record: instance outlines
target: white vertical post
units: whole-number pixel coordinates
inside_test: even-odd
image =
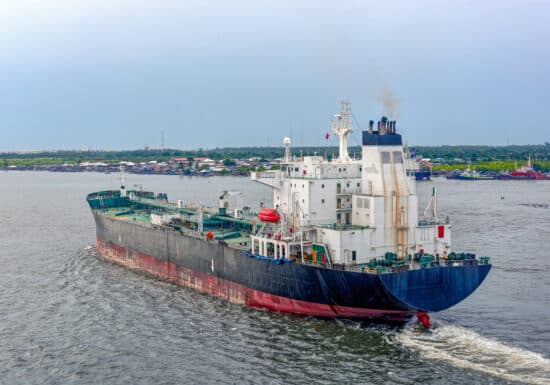
[[[437,223],[437,192],[435,187],[433,187],[433,198],[432,196],[433,202],[433,219],[434,223]]]
[[[264,239],[260,239],[260,255],[265,256],[265,241]]]

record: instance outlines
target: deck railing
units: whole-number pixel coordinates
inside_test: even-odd
[[[266,171],[262,172],[253,172],[251,173],[253,179],[268,178],[276,178],[280,176],[280,171]]]
[[[346,265],[342,264],[325,265],[304,259],[304,261],[297,260],[298,263],[304,264],[317,267],[322,267],[337,270],[350,271],[362,273],[378,274],[402,272],[404,271],[426,269],[441,266],[450,266],[454,267],[463,266],[472,266],[489,264],[489,257],[482,257],[478,259],[454,260],[443,260],[422,263],[414,261],[405,263],[398,266],[379,266],[372,268],[365,264]]]

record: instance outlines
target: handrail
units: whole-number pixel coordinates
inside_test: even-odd
[[[371,268],[365,264],[349,265],[340,264],[330,265],[324,265],[304,259],[305,260],[299,263],[316,267],[321,267],[336,270],[351,271],[361,273],[378,274],[402,272],[402,271],[426,269],[441,266],[451,266],[453,267],[469,265],[484,265],[489,264],[489,257],[482,257],[478,259],[456,260],[444,260],[422,263],[414,261],[398,266],[391,266],[375,268]]]

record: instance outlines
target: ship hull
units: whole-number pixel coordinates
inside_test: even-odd
[[[155,257],[143,253],[130,250],[98,239],[96,243],[99,254],[104,259],[140,272],[190,288],[228,301],[237,304],[245,305],[254,308],[266,309],[271,311],[323,317],[359,319],[378,318],[396,321],[405,321],[413,315],[410,311],[394,310],[369,309],[325,304],[286,297],[254,289],[216,276],[212,274],[203,273],[179,266],[172,262],[161,261]]]
[[[510,175],[506,174],[504,175],[499,175],[497,178],[501,180],[535,180],[537,179],[533,176],[525,175]]]
[[[491,176],[484,176],[486,175],[480,176],[472,176],[457,174],[453,174],[455,175],[448,176],[447,179],[464,180],[492,180],[496,179],[495,177]]]
[[[406,321],[418,311],[438,311],[447,308],[464,299],[480,285],[490,269],[490,265],[441,266],[422,270],[383,274],[371,274],[325,268],[289,262],[279,264],[247,255],[241,250],[229,247],[222,242],[191,237],[166,228],[147,226],[121,221],[105,216],[94,210],[96,224],[98,253],[105,259],[138,271],[238,304],[280,312],[314,316],[392,321]]]

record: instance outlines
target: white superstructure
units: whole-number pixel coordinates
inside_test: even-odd
[[[326,250],[322,263],[341,264],[363,264],[374,258],[384,257],[388,253],[394,253],[399,259],[419,252],[443,257],[450,252],[450,225],[438,222],[435,209],[435,193],[433,199],[433,209],[430,217],[419,220],[415,179],[406,175],[405,158],[401,136],[395,132],[395,122],[383,117],[378,123],[377,130],[373,131],[373,121],[369,125],[369,130],[362,133],[362,160],[352,160],[348,154],[348,136],[351,131],[351,113],[349,103],[342,101],[342,110],[335,118],[332,127],[339,140],[339,155],[337,159],[329,161],[320,156],[308,156],[293,160],[290,154],[290,138],[285,138],[285,157],[280,170],[252,173],[252,179],[273,188],[274,208],[280,213],[281,219],[279,223],[262,226],[256,234],[252,236],[253,252],[276,258],[300,255]],[[313,255],[313,262],[320,262],[321,256]]]

